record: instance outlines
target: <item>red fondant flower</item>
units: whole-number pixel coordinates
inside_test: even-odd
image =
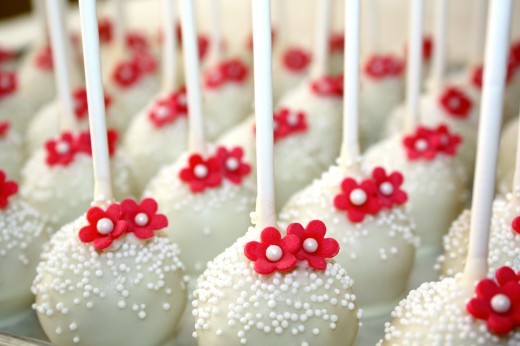
[[[46,158],[46,162],[49,166],[60,165],[66,166],[72,162],[75,156],[78,152],[78,148],[77,143],[75,138],[71,132],[64,132],[58,139],[54,140],[50,140],[45,143],[45,147],[47,154]]]
[[[0,98],[2,98],[15,92],[17,88],[17,77],[14,71],[0,71]]]
[[[297,260],[306,260],[309,266],[317,270],[325,270],[327,265],[326,258],[332,258],[338,254],[340,249],[338,242],[332,238],[325,238],[326,230],[325,224],[319,220],[314,220],[308,223],[306,229],[300,223],[293,223],[288,226],[287,230],[287,234],[297,236],[300,242],[300,249],[296,254]]]
[[[298,111],[293,111],[287,108],[280,108],[274,115],[274,140],[276,141],[296,133],[305,132],[308,128],[306,117],[304,112]]]
[[[157,59],[153,56],[145,51],[137,51],[133,56],[131,62],[137,67],[139,71],[142,75],[154,73],[157,69],[158,65]]]
[[[251,171],[251,166],[243,161],[243,156],[244,152],[241,147],[235,147],[230,150],[224,147],[218,147],[215,156],[219,162],[222,168],[223,177],[229,180],[235,184],[240,184],[245,176],[249,175]]]
[[[399,171],[395,171],[387,175],[385,171],[382,167],[376,167],[372,173],[372,177],[375,181],[380,203],[382,208],[391,209],[395,205],[402,205],[407,201],[408,197],[406,192],[401,189],[404,180],[403,176]]]
[[[509,55],[509,61],[511,65],[512,65],[514,69],[518,68],[520,65],[520,40],[517,40],[511,45]]]
[[[298,251],[300,247],[300,239],[295,235],[289,234],[282,238],[279,230],[273,227],[266,227],[261,234],[261,242],[253,241],[248,242],[244,248],[244,253],[247,258],[255,263],[254,270],[259,274],[267,275],[277,271],[287,271],[293,269],[297,263],[297,259],[295,255]]]
[[[151,198],[143,199],[138,205],[133,199],[126,199],[121,202],[121,208],[124,215],[124,219],[128,225],[128,232],[132,232],[140,239],[147,239],[153,237],[155,231],[162,229],[168,226],[168,221],[165,215],[157,213],[158,206],[156,201]]]
[[[92,150],[90,132],[88,131],[84,131],[78,134],[77,141],[77,151],[85,154],[92,155]],[[116,152],[117,148],[117,141],[119,136],[117,131],[113,129],[107,129],[107,136],[109,156],[113,156]]]
[[[337,76],[326,76],[315,80],[311,82],[311,88],[315,94],[322,96],[326,96],[343,97],[343,75],[339,75]]]
[[[189,185],[192,192],[197,193],[201,192],[208,188],[216,187],[220,185],[222,180],[220,165],[218,161],[215,157],[211,157],[205,160],[200,154],[192,154],[188,160],[188,166],[183,168],[179,173],[179,176],[181,180]]]
[[[198,35],[197,37],[198,51],[199,58],[200,60],[204,60],[207,55],[209,49],[210,43],[210,41],[208,37],[204,35]]]
[[[85,88],[78,88],[73,92],[73,96],[74,108],[75,114],[78,120],[82,120],[88,116],[88,110],[87,93]],[[106,109],[110,106],[112,99],[107,95],[105,95],[104,98]]]
[[[6,208],[8,204],[9,197],[17,193],[18,189],[18,186],[16,182],[12,181],[8,181],[5,172],[2,170],[0,170],[0,209]]]
[[[246,79],[248,75],[248,68],[241,60],[237,59],[231,59],[221,63],[214,67],[206,71],[204,78],[205,86],[208,88],[217,88],[227,83],[243,83]]]
[[[414,134],[404,137],[403,143],[407,152],[408,159],[413,160],[421,159],[432,160],[437,154],[435,145],[432,142],[433,132],[431,129],[421,126],[419,126]]]
[[[14,50],[8,49],[4,47],[0,47],[0,64],[11,61],[15,59],[16,59],[16,53]]]
[[[7,135],[9,131],[10,125],[9,121],[5,120],[0,120],[0,138],[4,137]]]
[[[520,216],[517,216],[512,222],[512,228],[515,232],[520,234]]]
[[[450,115],[457,118],[464,118],[468,117],[471,111],[472,107],[472,102],[470,98],[461,90],[456,87],[450,86],[444,90],[440,96],[439,100],[440,104],[445,111]]]
[[[141,77],[141,73],[139,67],[132,61],[125,61],[118,64],[115,68],[113,72],[112,77],[119,87],[125,88],[129,87],[135,84]]]
[[[92,241],[96,250],[103,250],[110,246],[113,242],[124,234],[128,228],[127,222],[123,220],[123,212],[119,204],[112,204],[105,210],[99,207],[91,207],[86,214],[88,225],[80,229],[79,234],[79,239],[84,243],[91,243]]]
[[[168,124],[172,123],[179,118],[187,115],[187,110],[185,89],[183,87],[179,92],[169,95],[168,97],[157,100],[151,110],[148,116],[150,120],[155,127],[160,128]]]
[[[364,66],[364,70],[367,76],[376,79],[381,79],[391,77],[396,77],[401,75],[404,69],[404,64],[402,60],[396,56],[388,54],[389,55],[374,55],[369,58]]]
[[[99,39],[102,44],[111,42],[113,37],[113,24],[110,18],[106,17],[103,17],[99,19],[98,23],[98,27]]]
[[[434,45],[433,40],[431,36],[425,36],[424,38],[423,36],[422,49],[422,57],[424,62],[429,62],[432,56]]]
[[[435,146],[437,152],[447,155],[452,156],[456,155],[458,147],[462,141],[461,136],[449,132],[448,126],[441,124],[433,131],[431,143]]]
[[[148,49],[149,45],[147,38],[142,34],[138,32],[128,32],[125,39],[126,41],[126,46],[130,49],[136,51],[144,51]]]
[[[491,332],[500,335],[506,335],[514,328],[520,326],[520,284],[518,280],[518,276],[511,268],[503,267],[496,271],[496,276],[499,281],[497,282],[491,279],[483,279],[477,285],[475,290],[476,296],[469,301],[466,306],[467,312],[477,319],[485,320],[488,328]]]
[[[345,40],[343,32],[335,32],[337,33],[332,33],[329,39],[329,51],[332,53],[343,53],[344,51],[344,40]]]
[[[367,214],[374,215],[380,211],[382,207],[378,197],[378,193],[376,183],[371,179],[366,179],[359,183],[352,178],[345,178],[341,185],[342,192],[335,197],[333,202],[336,208],[340,210],[345,210],[350,221],[355,223],[362,222]]]
[[[35,57],[35,65],[40,69],[49,71],[53,69],[53,63],[52,52],[50,46],[45,46],[47,47],[44,47],[38,51]]]
[[[299,47],[295,47],[287,49],[283,55],[282,60],[283,58],[283,63],[287,70],[292,72],[299,73],[305,71],[309,65],[311,58],[310,53],[303,49]]]

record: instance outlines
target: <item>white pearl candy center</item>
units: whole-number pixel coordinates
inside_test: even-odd
[[[56,151],[60,154],[65,154],[69,152],[70,150],[70,146],[67,142],[61,141],[56,144]]]
[[[201,179],[206,177],[208,174],[208,169],[205,165],[201,164],[197,164],[194,169],[194,174],[196,177]]]
[[[157,116],[160,118],[164,118],[168,116],[169,114],[169,109],[166,107],[162,106],[157,109]]]
[[[138,226],[144,226],[148,223],[149,219],[147,214],[145,213],[139,213],[135,216],[134,221]]]
[[[266,256],[269,261],[274,262],[275,262],[281,259],[283,255],[283,251],[282,250],[279,246],[275,245],[270,245],[266,250]]]
[[[307,238],[303,243],[303,249],[308,253],[313,253],[317,251],[318,249],[318,242],[313,238]]]
[[[298,123],[298,118],[297,114],[294,113],[290,113],[287,117],[287,123],[292,127],[296,126]]]
[[[392,184],[389,182],[385,182],[380,185],[379,189],[382,194],[387,196],[392,194],[394,192],[394,188]]]
[[[106,235],[112,232],[114,228],[114,225],[112,221],[108,218],[101,218],[97,223],[96,227],[97,231],[101,234]]]
[[[360,189],[361,188],[357,188],[353,190],[350,195],[350,199],[351,203],[357,206],[363,205],[367,200],[367,195],[364,190]]]
[[[452,98],[449,100],[449,104],[451,108],[458,108],[460,106],[460,102],[458,98]]]
[[[511,307],[511,300],[506,295],[502,294],[496,294],[491,300],[491,309],[498,313],[505,313],[509,311]]]
[[[426,140],[422,139],[418,139],[420,140],[416,141],[415,146],[416,150],[420,151],[424,151],[425,150],[428,148],[428,144]]]
[[[232,157],[226,160],[226,168],[231,171],[234,171],[238,169],[239,165],[239,163],[237,159]]]

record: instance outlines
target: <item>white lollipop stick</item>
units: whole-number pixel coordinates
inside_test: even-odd
[[[257,229],[261,230],[266,227],[277,225],[275,206],[274,175],[273,164],[273,115],[272,92],[272,58],[271,35],[270,6],[270,0],[252,0],[254,53],[254,82],[256,125],[256,140],[257,180],[258,190],[256,208]]]
[[[435,4],[434,35],[433,35],[435,47],[433,54],[432,64],[431,87],[434,92],[438,92],[442,87],[445,73],[446,57],[446,37],[447,15],[447,0],[436,0]]]
[[[74,106],[72,97],[71,74],[72,58],[70,53],[68,37],[66,37],[67,29],[66,31],[65,19],[63,15],[60,0],[47,0],[46,4],[49,21],[50,34],[53,59],[55,67],[55,75],[58,94],[60,113],[60,127],[62,131],[68,130],[73,131],[77,131],[77,123],[75,117]]]
[[[113,200],[110,174],[107,132],[105,121],[105,113],[104,94],[101,73],[99,45],[98,25],[96,14],[96,0],[79,0],[79,5],[81,24],[86,83],[90,130],[93,156],[94,178],[94,203],[105,204]]]
[[[163,61],[163,86],[165,95],[175,91],[176,86],[177,70],[177,58],[176,54],[177,42],[177,37],[175,31],[175,22],[176,0],[163,0],[164,22],[163,26],[164,34]]]
[[[471,66],[481,63],[483,58],[482,54],[485,48],[486,38],[486,26],[487,18],[488,0],[472,0],[473,7],[472,30],[472,35],[470,41],[469,57],[468,61]]]
[[[411,0],[411,12],[409,18],[409,37],[410,45],[407,54],[407,73],[406,96],[405,132],[413,132],[416,128],[419,116],[419,101],[421,89],[422,51],[422,31],[424,11],[424,0]]]
[[[114,7],[115,13],[115,22],[114,33],[116,45],[119,49],[124,50],[126,46],[126,11],[124,7],[123,0],[113,0]]]
[[[475,172],[469,244],[469,249],[464,274],[467,285],[471,285],[477,280],[484,278],[488,271],[488,247],[491,222],[492,203],[495,189],[495,180],[497,157],[501,125],[504,89],[507,67],[509,35],[511,16],[511,0],[491,1],[490,13],[488,18],[487,39],[485,50],[485,65],[483,79],[482,101],[480,111],[480,120],[478,138],[477,156]]]
[[[343,117],[343,141],[341,149],[340,160],[343,164],[353,163],[359,156],[360,152],[358,135],[359,131],[358,118],[359,73],[360,35],[360,0],[348,0],[345,4],[345,22],[344,31],[345,41],[344,64],[344,91],[345,99],[343,105],[344,114]]]
[[[317,13],[318,19],[315,35],[313,62],[310,73],[311,78],[316,78],[327,74],[328,59],[329,53],[328,45],[329,37],[329,32],[331,12],[331,0],[320,0],[316,2],[318,5]]]
[[[181,0],[181,20],[182,24],[183,50],[185,66],[185,75],[187,90],[188,105],[190,114],[189,118],[189,151],[204,154],[206,153],[206,144],[201,99],[201,91],[198,50],[195,18],[193,4],[193,0]]]
[[[222,56],[222,43],[220,19],[220,12],[221,4],[220,0],[211,0],[211,24],[212,28],[211,39],[211,53],[209,59],[209,64],[216,64],[221,60]]]
[[[368,3],[368,9],[369,7],[367,24],[368,48],[372,54],[380,52],[380,14],[379,9],[380,5],[379,0],[369,0]]]

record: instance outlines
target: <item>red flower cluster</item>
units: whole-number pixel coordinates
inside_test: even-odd
[[[218,147],[214,155],[205,159],[199,154],[192,154],[188,160],[188,166],[183,168],[179,173],[179,178],[190,186],[190,190],[194,193],[202,192],[207,188],[213,188],[221,185],[223,178],[227,179],[234,184],[240,184],[243,178],[251,173],[251,166],[243,161],[243,149],[237,146],[230,151],[223,147]]]
[[[157,60],[151,55],[143,51],[136,52],[131,59],[120,63],[116,66],[111,76],[118,85],[123,88],[131,87],[147,75],[153,73],[157,70]]]
[[[81,132],[76,135],[70,132],[63,132],[58,139],[49,140],[45,144],[46,154],[47,152],[46,163],[50,166],[60,165],[65,166],[69,165],[74,159],[76,155],[81,153],[89,155],[92,155],[92,150],[91,146],[90,135],[88,131]],[[107,131],[109,154],[112,156],[115,152],[118,135],[115,130],[111,129]]]
[[[0,138],[5,137],[8,133],[10,126],[10,124],[8,120],[0,120]]]
[[[293,111],[287,108],[280,108],[274,115],[274,141],[276,141],[294,134],[304,132],[308,130],[308,126],[305,113],[301,111]]]
[[[329,39],[329,52],[332,53],[343,53],[344,51],[344,40],[345,42],[344,33],[342,32],[335,32],[337,33],[332,33]]]
[[[134,32],[128,32],[126,35],[125,40],[126,45],[130,50],[135,51],[146,51],[149,47],[149,43],[147,39],[142,33],[133,31]]]
[[[5,172],[2,170],[0,170],[0,209],[6,208],[8,204],[9,197],[17,193],[18,189],[18,186],[16,182],[12,181],[8,181]]]
[[[468,117],[471,111],[472,107],[472,101],[463,91],[456,87],[452,86],[448,86],[441,94],[439,98],[440,104],[444,111],[453,117],[463,119]]]
[[[235,58],[222,62],[215,66],[207,70],[204,75],[204,86],[211,89],[220,87],[227,83],[236,83],[240,84],[244,83],[249,73],[247,65],[239,59]]]
[[[395,206],[404,204],[408,198],[406,193],[401,188],[404,179],[401,173],[397,171],[387,175],[384,169],[380,167],[376,167],[373,171],[371,177],[363,180],[359,184],[354,178],[345,178],[341,185],[342,192],[335,196],[333,203],[336,208],[340,210],[345,210],[350,221],[354,223],[358,223],[363,221],[366,215],[375,215],[383,209],[390,209]]]
[[[462,140],[461,136],[451,133],[446,125],[442,124],[435,128],[428,128],[424,126],[419,126],[414,134],[404,137],[403,141],[407,154],[408,160],[416,160],[420,159],[429,160],[433,160],[439,154],[444,154],[449,156],[453,156],[457,153],[457,149]]]
[[[404,67],[404,63],[401,59],[396,56],[388,54],[389,55],[374,55],[369,58],[365,64],[364,69],[365,74],[370,77],[374,79],[380,79],[392,77],[397,77],[403,74]]]
[[[145,198],[139,205],[133,199],[125,199],[119,204],[116,203],[112,204],[105,210],[99,207],[92,207],[87,211],[86,218],[89,224],[80,229],[79,234],[79,239],[84,243],[93,243],[96,250],[103,250],[110,246],[117,239],[126,233],[133,233],[137,238],[145,240],[154,236],[154,232],[167,227],[168,223],[166,216],[157,213],[158,206],[156,201],[151,198]]]
[[[187,115],[188,109],[186,99],[186,89],[183,87],[177,92],[171,94],[166,97],[157,100],[148,114],[148,117],[151,122],[156,128],[160,128],[166,125],[174,122],[179,118]]]
[[[52,51],[50,46],[45,46],[36,53],[34,62],[35,62],[36,67],[37,67],[42,70],[50,71],[53,70],[53,64]]]
[[[512,268],[505,266],[498,269],[495,274],[496,280],[488,279],[481,280],[477,285],[475,290],[476,296],[467,303],[466,308],[468,313],[477,319],[486,321],[487,327],[492,333],[500,335],[505,335],[511,332],[515,328],[520,327],[520,272],[516,273]]]
[[[312,220],[305,229],[300,223],[293,223],[288,226],[286,236],[282,238],[279,230],[274,227],[268,227],[262,230],[260,237],[262,241],[251,241],[246,244],[244,248],[244,255],[250,260],[254,262],[254,270],[259,274],[268,275],[276,271],[288,271],[294,268],[298,261],[306,261],[310,267],[319,270],[325,270],[327,265],[326,259],[336,256],[339,251],[339,244],[334,238],[325,238],[326,230],[325,224],[321,221],[317,220]]]
[[[99,19],[98,23],[98,27],[99,39],[102,44],[111,42],[113,38],[113,23],[110,18],[106,17],[103,17]]]
[[[82,120],[88,116],[88,110],[87,93],[86,89],[84,87],[74,90],[73,95],[74,109],[77,120]],[[110,107],[112,101],[110,96],[106,95],[105,94],[104,99],[105,106],[106,108]]]
[[[512,228],[515,232],[520,234],[520,216],[518,216],[514,218],[512,222]]]
[[[306,70],[311,60],[311,56],[309,52],[299,47],[292,47],[285,51],[282,57],[283,63],[287,70],[296,73],[300,73]]]
[[[473,70],[471,77],[471,82],[473,86],[480,90],[482,89],[483,81],[483,73],[484,69],[483,65],[477,65]],[[508,64],[508,66],[506,74],[506,85],[510,84],[513,78],[516,68],[514,63],[510,60]]]
[[[311,88],[314,93],[320,96],[326,96],[343,97],[343,74],[335,76],[327,76],[319,78],[311,82]]]
[[[13,71],[1,71],[0,69],[0,98],[2,98],[11,94],[16,91],[17,87],[17,77],[15,72]]]

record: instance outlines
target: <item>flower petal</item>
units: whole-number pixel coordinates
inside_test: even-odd
[[[323,239],[326,233],[326,226],[324,222],[320,220],[311,220],[307,225],[305,234],[309,236],[316,239],[316,240]]]
[[[244,245],[244,254],[249,260],[254,261],[265,256],[265,246],[260,243],[260,242],[255,241],[251,241]]]
[[[326,238],[322,240],[321,241],[319,245],[319,252],[321,256],[327,258],[331,258],[335,256],[339,253],[340,249],[339,243],[333,238]]]
[[[264,258],[260,257],[255,261],[254,270],[258,273],[264,275],[268,275],[275,271],[277,268],[276,264],[271,262]]]
[[[97,238],[98,234],[94,227],[93,227],[89,225],[81,228],[78,234],[80,240],[85,243],[89,243],[93,241]]]
[[[110,236],[105,236],[95,239],[93,242],[93,244],[96,250],[102,250],[108,247],[112,244],[113,240]]]
[[[323,257],[316,255],[310,255],[306,257],[309,266],[316,270],[325,270],[327,266],[327,262],[326,261]]]
[[[507,334],[512,330],[513,326],[513,322],[509,318],[505,316],[501,316],[496,314],[492,314],[487,320],[487,325],[490,330],[496,334],[503,335]]]
[[[500,285],[504,285],[505,284],[509,281],[518,281],[518,278],[516,274],[512,268],[505,266],[504,266],[496,270],[495,276]]]
[[[486,320],[491,313],[491,309],[489,303],[489,302],[484,299],[477,298],[473,298],[466,304],[466,308],[469,314],[473,316],[478,319]]]
[[[287,228],[287,235],[294,235],[301,239],[304,235],[305,230],[303,226],[299,223],[294,222],[296,223],[291,223]]]

